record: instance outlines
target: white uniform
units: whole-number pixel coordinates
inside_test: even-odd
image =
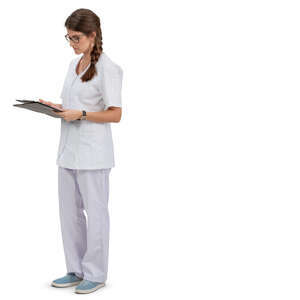
[[[111,129],[111,124],[106,122],[93,122],[86,120],[77,120],[68,122],[61,118],[61,133],[59,146],[56,163],[62,167],[74,169],[93,169],[110,168],[114,167],[114,153]],[[114,106],[121,107],[121,89],[123,73],[122,69],[107,56],[103,51],[96,64],[96,69],[98,74],[94,76],[92,80],[83,83],[80,78],[88,68],[89,64],[80,75],[76,75],[76,67],[81,57],[77,57],[71,61],[63,87],[61,94],[63,109],[85,110],[88,112],[95,112],[105,110],[110,106]]]
[[[73,272],[78,276],[91,281],[105,282],[107,278],[109,240],[109,218],[108,209],[109,187],[109,175],[114,162],[113,144],[110,123],[98,123],[85,120],[66,121],[61,118],[61,133],[59,147],[57,155],[58,175],[58,190],[61,228],[65,257],[67,272]],[[105,110],[110,106],[121,107],[121,88],[123,73],[122,69],[109,58],[103,51],[96,64],[97,75],[90,81],[82,82],[80,78],[89,66],[80,74],[76,75],[76,67],[81,57],[71,60],[61,95],[63,109],[85,110],[88,112]],[[87,215],[87,223],[84,213],[84,209]]]

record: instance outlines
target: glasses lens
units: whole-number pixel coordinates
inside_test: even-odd
[[[76,43],[80,42],[79,41],[79,37],[77,36],[70,37],[67,35],[69,34],[65,35],[65,37],[68,42],[72,41]]]
[[[72,36],[72,40],[76,43],[80,42],[79,41],[79,37],[78,36],[74,36],[73,38]]]

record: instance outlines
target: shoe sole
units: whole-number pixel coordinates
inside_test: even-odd
[[[106,284],[102,283],[100,284],[95,287],[91,289],[85,290],[75,289],[75,293],[81,294],[85,294],[90,293],[100,288],[106,286],[104,285]]]
[[[53,282],[52,281],[51,286],[56,287],[62,287],[60,288],[66,287],[70,287],[76,285],[78,285],[82,280],[78,281],[77,281],[70,283],[63,283],[61,284]]]

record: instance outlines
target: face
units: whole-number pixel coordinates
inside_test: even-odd
[[[85,35],[81,32],[77,31],[73,31],[69,29],[67,29],[67,33],[69,37],[73,39],[73,41],[71,40],[69,41],[71,48],[72,46],[76,54],[85,53],[89,52],[92,48],[91,48],[94,42],[95,34],[95,32],[92,33],[90,37],[89,37]]]

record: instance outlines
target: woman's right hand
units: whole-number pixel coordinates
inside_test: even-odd
[[[62,106],[62,104],[57,104],[50,102],[52,101],[47,101],[40,99],[39,98],[39,102],[40,102],[47,105],[51,106],[55,108],[63,109]]]

